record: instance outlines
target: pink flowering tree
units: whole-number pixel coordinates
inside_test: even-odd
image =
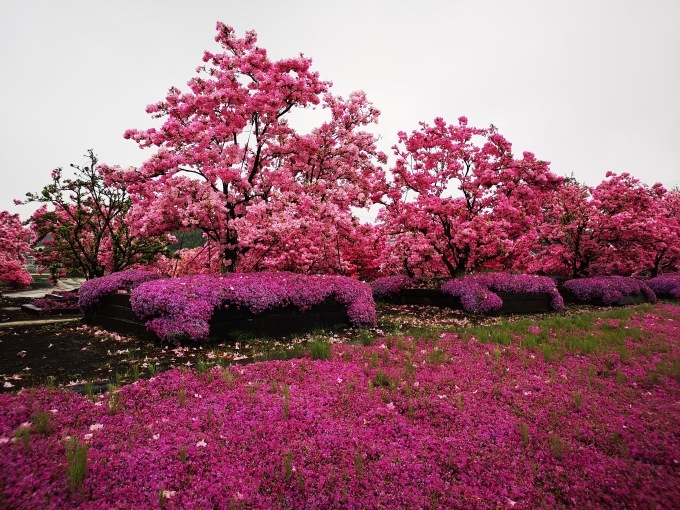
[[[311,69],[311,60],[302,56],[274,61],[257,44],[256,34],[252,30],[239,39],[232,28],[218,22],[216,40],[222,48],[217,54],[206,51],[197,76],[189,81],[187,91],[172,87],[164,100],[148,106],[146,111],[163,122],[159,129],[128,130],[124,136],[155,152],[139,169],[106,168],[109,180],[127,183],[135,201],[131,217],[134,231],[150,236],[178,229],[195,228],[203,230],[207,243],[219,253],[220,266],[212,270],[239,271],[268,268],[313,272],[353,273],[356,269],[347,251],[362,230],[351,209],[365,207],[382,198],[384,178],[380,165],[386,157],[376,150],[375,137],[362,128],[376,122],[379,114],[360,91],[345,99],[329,94],[330,85]],[[330,113],[330,119],[306,134],[298,133],[288,122],[292,112],[321,105]]]
[[[541,272],[577,278],[600,274],[628,276],[634,274],[656,274],[660,271],[668,271],[678,267],[678,237],[680,233],[677,216],[678,205],[676,192],[669,192],[659,184],[650,187],[627,173],[617,174],[609,172],[604,180],[593,189],[568,178],[546,203],[545,221],[538,226],[535,241],[520,253],[519,264],[529,272]]]
[[[31,283],[32,278],[23,266],[25,254],[29,252],[33,236],[30,230],[23,225],[18,214],[12,214],[6,211],[0,211],[0,282],[13,288],[25,287]]]
[[[657,217],[659,203],[666,191],[661,184],[649,186],[627,173],[618,174],[607,172],[606,177],[592,192],[594,202],[598,210],[600,229],[600,243],[601,251],[600,258],[593,265],[593,274],[620,275],[626,276],[638,273],[645,268],[645,254],[649,249],[648,244],[663,233],[657,231]]]
[[[511,151],[511,145],[493,126],[483,129],[468,126],[466,117],[460,117],[457,125],[450,125],[438,117],[432,125],[421,123],[421,128],[410,135],[399,133],[399,142],[394,148],[397,161],[393,170],[394,186],[390,192],[388,203],[380,218],[388,240],[384,259],[392,267],[407,266],[407,274],[413,275],[416,269],[434,275],[460,275],[470,270],[507,264],[519,239],[531,232],[542,219],[544,196],[556,187],[561,179],[550,171],[548,163],[537,159],[532,153],[524,152],[521,158],[516,158]],[[418,259],[417,264],[407,259],[412,255]],[[394,264],[396,258],[404,258],[401,264]],[[429,267],[422,267],[426,260]]]
[[[545,202],[544,220],[536,225],[535,236],[523,238],[514,267],[529,273],[537,273],[557,275],[565,277],[577,278],[590,274],[591,264],[599,259],[602,251],[600,242],[601,234],[598,211],[592,200],[590,188],[569,177],[550,194]]]
[[[659,183],[649,186],[627,173],[617,175],[610,172],[605,180],[593,190],[593,197],[599,206],[602,226],[602,257],[596,268],[597,273],[622,275],[643,274],[655,276],[660,272],[677,270],[680,266],[680,227],[678,193],[668,191]]]
[[[99,160],[90,149],[86,156],[89,160],[89,165],[81,167],[72,164],[76,175],[72,178],[63,178],[61,167],[51,172],[52,181],[39,193],[27,193],[25,203],[37,202],[44,204],[31,216],[30,223],[38,241],[42,241],[42,248],[35,252],[38,264],[48,269],[54,279],[71,271],[77,271],[89,279],[153,261],[159,254],[165,252],[169,239],[159,236],[141,236],[132,233],[127,218],[132,203],[124,184],[115,187],[106,185],[97,164]]]
[[[645,235],[642,240],[643,271],[654,277],[660,274],[680,271],[680,190],[674,189],[665,192],[655,204],[654,212],[644,233]]]

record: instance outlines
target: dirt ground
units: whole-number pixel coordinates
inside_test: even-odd
[[[39,316],[22,311],[19,305],[32,302],[29,298],[11,299],[0,297],[0,391],[13,391],[23,387],[50,382],[49,377],[56,384],[66,384],[76,381],[108,378],[111,370],[124,369],[120,360],[112,359],[106,352],[112,349],[119,350],[120,346],[112,340],[102,342],[91,330],[82,328],[80,322],[80,314],[59,314]],[[59,320],[72,319],[67,322],[57,322],[50,324],[39,324],[49,319]],[[19,325],[9,325],[16,322],[24,322]]]
[[[20,308],[22,304],[31,302],[32,298],[8,298],[0,295],[0,391],[15,391],[22,388],[39,384],[53,384],[59,386],[70,386],[80,391],[88,383],[94,382],[97,390],[106,389],[108,383],[125,383],[140,377],[150,377],[152,373],[178,365],[193,366],[200,359],[215,359],[217,355],[212,351],[219,352],[221,356],[240,359],[245,358],[238,350],[229,356],[219,350],[228,348],[219,344],[179,347],[146,341],[138,338],[119,335],[83,325],[81,315],[76,313],[41,315],[28,313]]]
[[[140,377],[150,377],[159,371],[179,366],[190,368],[202,365],[244,363],[265,359],[283,359],[305,355],[307,344],[315,339],[318,332],[275,338],[261,338],[245,337],[239,341],[223,342],[214,340],[198,344],[176,346],[108,332],[81,324],[82,315],[75,313],[65,314],[35,315],[22,310],[20,305],[31,302],[36,297],[11,297],[0,295],[0,392],[9,392],[40,384],[50,384],[70,387],[78,392],[106,390],[110,383],[120,384],[130,382]],[[470,322],[460,311],[447,311],[433,307],[415,307],[419,310],[407,310],[408,306],[383,306],[379,311],[380,325],[373,331],[359,330],[348,328],[324,332],[324,340],[334,342],[370,342],[383,333],[380,328],[415,327],[433,323],[462,326]]]

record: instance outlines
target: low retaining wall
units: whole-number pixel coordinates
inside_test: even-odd
[[[241,334],[253,334],[273,337],[298,332],[349,324],[349,320],[344,306],[331,299],[329,299],[302,312],[295,306],[278,307],[255,315],[247,309],[228,308],[215,310],[210,322],[210,338],[231,339]],[[130,296],[126,294],[112,294],[101,299],[99,306],[87,312],[84,318],[86,324],[102,327],[107,330],[157,340],[156,336],[137,318],[130,305]]]
[[[551,305],[552,297],[549,293],[542,292],[538,293],[530,293],[526,292],[518,293],[494,292],[503,300],[503,305],[496,313],[500,315],[507,314],[521,314],[544,313],[555,311]]]
[[[462,309],[461,299],[444,293],[438,289],[404,288],[399,293],[389,296],[375,299],[381,301],[401,305],[425,305],[442,307],[454,309]]]

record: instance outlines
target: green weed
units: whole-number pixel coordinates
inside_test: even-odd
[[[313,360],[330,360],[332,357],[332,345],[328,342],[322,339],[315,339],[309,346],[309,351],[310,355]]]
[[[525,424],[526,423],[521,422],[519,427],[523,445],[525,447],[527,447],[529,443],[529,435],[528,430]]]
[[[86,476],[87,468],[88,445],[80,442],[74,437],[72,437],[67,445],[66,451],[67,459],[67,467],[69,482],[69,490],[72,493],[81,486]]]
[[[30,426],[20,426],[15,432],[14,436],[15,442],[15,447],[20,441],[23,445],[27,449],[30,444],[31,434],[31,430]]]
[[[43,411],[38,407],[33,417],[32,425],[34,433],[45,435],[49,434],[51,432],[52,428],[50,413]]]

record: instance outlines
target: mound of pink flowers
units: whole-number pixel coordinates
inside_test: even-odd
[[[569,280],[564,283],[564,287],[581,301],[586,303],[594,301],[600,301],[606,305],[613,305],[618,303],[625,297],[640,294],[644,295],[646,300],[653,303],[657,301],[654,291],[645,283],[637,279],[631,277],[615,276],[597,276],[593,277]]]
[[[518,275],[507,273],[484,273],[457,278],[444,283],[442,287],[443,292],[460,298],[464,310],[475,313],[491,313],[501,308],[503,304],[502,299],[494,292],[517,293],[548,293],[551,297],[551,305],[554,310],[563,310],[564,302],[556,287],[556,282],[551,278],[533,275]]]
[[[676,299],[680,299],[680,273],[669,273],[649,279],[646,283],[653,292],[659,297],[671,298]]]
[[[173,340],[184,338],[195,340],[207,339],[209,332],[209,321],[215,309],[224,308],[245,308],[255,314],[274,308],[292,305],[303,311],[332,298],[346,307],[349,321],[355,325],[374,325],[376,321],[375,306],[370,286],[351,278],[340,276],[316,275],[303,275],[291,273],[262,272],[258,273],[236,273],[224,275],[198,275],[176,278],[148,281],[134,288],[131,294],[132,309],[151,331],[162,339]]]
[[[370,284],[375,298],[382,298],[392,296],[399,293],[401,290],[414,284],[413,279],[407,276],[400,275],[402,276],[391,276],[381,277],[374,280]]]
[[[101,277],[89,280],[82,284],[78,292],[78,306],[84,312],[98,305],[101,298],[107,295],[120,291],[130,291],[140,284],[145,282],[162,278],[162,276],[155,272],[141,269],[129,269]]]
[[[42,311],[55,311],[75,309],[78,308],[79,297],[77,289],[72,291],[56,291],[51,294],[41,298],[36,299],[31,303]]]
[[[463,341],[450,332],[428,341],[407,337],[383,340],[373,347],[335,345],[332,361],[315,362],[308,359],[253,364],[201,373],[174,370],[104,395],[94,403],[68,391],[47,389],[0,395],[0,499],[8,508],[77,508],[81,509],[146,508],[453,508],[680,508],[680,438],[678,434],[680,381],[668,368],[680,355],[680,307],[658,305],[658,312],[639,315],[619,326],[645,329],[645,335],[631,336],[625,347],[632,354],[623,361],[618,352],[564,357],[559,363],[548,363],[536,352],[513,345],[506,347]],[[66,454],[69,438],[87,446],[87,470],[81,487],[69,491]],[[50,423],[36,419],[46,412]]]

